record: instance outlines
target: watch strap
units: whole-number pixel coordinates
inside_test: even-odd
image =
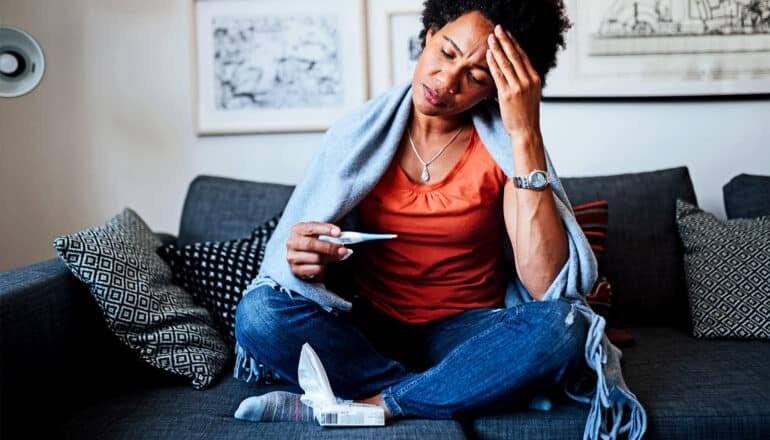
[[[548,187],[551,183],[547,172],[537,169],[533,169],[528,175],[524,176],[513,176],[514,186],[518,188],[525,189],[542,190]],[[537,173],[542,173],[545,177],[545,183],[541,189],[532,185],[531,178]]]
[[[516,188],[529,189],[531,188],[529,184],[529,180],[527,176],[514,176],[514,183]]]

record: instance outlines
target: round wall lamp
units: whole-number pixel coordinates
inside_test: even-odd
[[[21,29],[9,26],[0,26],[0,97],[16,97],[26,94],[36,87],[42,79],[45,68],[44,56],[41,47],[33,37]]]

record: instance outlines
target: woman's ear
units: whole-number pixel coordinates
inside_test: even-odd
[[[434,28],[432,27],[431,27],[427,30],[425,40],[425,46],[428,46],[429,42],[436,32]]]

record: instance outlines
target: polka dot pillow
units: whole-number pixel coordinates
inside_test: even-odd
[[[278,214],[252,231],[250,237],[218,242],[207,241],[179,246],[172,243],[161,247],[158,252],[162,258],[168,262],[174,277],[174,282],[190,293],[196,302],[210,311],[214,319],[214,323],[230,347],[234,347],[235,341],[234,329],[235,325],[235,312],[242,295],[242,291],[257,275],[264,256],[265,247],[280,218]]]

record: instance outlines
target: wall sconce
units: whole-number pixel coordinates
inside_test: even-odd
[[[44,56],[41,47],[34,38],[23,30],[9,26],[0,26],[0,97],[7,98],[16,97],[26,94],[36,87],[42,79],[45,68]]]

